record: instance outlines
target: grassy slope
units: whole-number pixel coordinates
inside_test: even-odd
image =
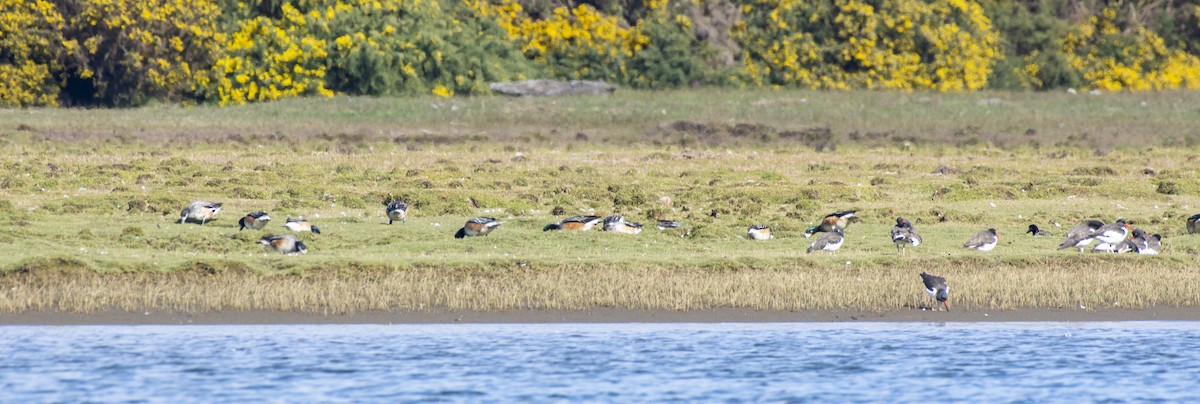
[[[927,270],[950,278],[956,304],[969,307],[1194,305],[1198,290],[1190,266],[1200,247],[1200,237],[1183,235],[1183,219],[1200,209],[1194,148],[1185,146],[1195,133],[1197,95],[1184,93],[1128,94],[1096,97],[1049,94],[920,94],[779,92],[671,92],[568,99],[359,99],[303,100],[233,109],[150,108],[124,111],[35,110],[0,113],[0,160],[0,270],[0,310],[169,307],[196,310],[240,308],[346,312],[364,309],[586,307],[692,308],[726,306],[784,309],[832,308],[891,309],[924,302],[915,274]],[[1083,218],[1113,219],[1119,216],[1167,237],[1162,257],[1103,256],[1054,250],[1061,238],[1037,239],[1020,234],[1032,222],[1059,234]],[[324,230],[322,235],[302,234],[312,251],[302,258],[267,254],[253,242],[265,232],[237,232],[237,217],[251,210],[266,210],[277,220],[268,230],[279,233],[284,216],[306,215]],[[644,235],[543,233],[555,206],[570,214],[618,212],[649,225]],[[858,209],[865,222],[850,226],[847,245],[834,256],[804,253],[803,229],[825,214],[839,209]],[[900,258],[885,236],[897,214],[910,218],[926,238],[926,245]],[[181,207],[195,198],[226,203],[219,220],[206,226],[173,224]],[[506,222],[492,237],[463,240],[449,238],[466,217],[493,215]],[[1003,244],[990,254],[962,250],[961,241],[987,226],[999,229]],[[381,203],[390,193],[413,203],[409,223],[386,226]],[[742,238],[746,225],[770,223],[780,238],[757,243]],[[655,217],[685,221],[692,236],[652,229]],[[959,171],[945,176],[930,173],[943,165]],[[814,151],[833,142],[837,151]],[[811,128],[829,127],[827,138]]]

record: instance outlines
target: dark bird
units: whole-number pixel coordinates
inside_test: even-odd
[[[991,251],[998,244],[999,238],[995,228],[990,228],[985,230],[978,232],[963,245],[964,248],[970,248],[982,251]]]
[[[196,201],[185,207],[181,212],[181,218],[179,222],[181,224],[188,222],[198,223],[202,225],[213,218],[222,208],[222,204],[203,201]]]
[[[657,225],[658,230],[665,230],[678,228],[682,226],[681,222],[669,220],[658,220]]]
[[[1134,229],[1132,232],[1131,237],[1122,241],[1116,245],[1115,252],[1120,253],[1141,253],[1141,250],[1147,248],[1146,237],[1142,229]]]
[[[856,210],[846,210],[832,213],[823,218],[820,224],[810,227],[805,230],[804,237],[810,237],[819,232],[832,232],[834,229],[845,230],[849,223],[856,222],[860,220],[855,214]]]
[[[1040,230],[1036,224],[1030,224],[1026,233],[1031,234],[1035,237],[1050,236],[1053,234]]]
[[[841,229],[835,228],[833,231],[823,234],[816,238],[812,244],[808,248],[806,252],[810,253],[814,251],[826,251],[833,252],[839,249],[842,245],[844,241],[844,236]]]
[[[891,238],[894,244],[897,246],[898,252],[902,253],[908,245],[915,247],[921,244],[922,240],[911,223],[906,219],[900,217],[896,219],[896,224],[891,231]]]
[[[1146,237],[1146,247],[1140,250],[1139,253],[1142,254],[1152,255],[1157,254],[1161,251],[1161,241],[1163,237],[1159,234],[1153,234],[1153,235]]]
[[[1200,232],[1200,213],[1192,216],[1187,219],[1187,233],[1192,234]]]
[[[941,303],[946,311],[949,312],[948,301],[949,286],[947,282],[943,277],[932,275],[922,272],[920,275],[922,279],[926,293],[932,298]]]
[[[558,223],[547,224],[543,229],[545,231],[557,230],[578,231],[587,231],[602,221],[600,216],[588,215],[590,216],[573,216],[563,219]]]
[[[270,249],[286,255],[307,254],[307,248],[304,243],[299,240],[296,236],[288,234],[289,235],[271,236],[264,236],[258,243],[263,245]]]
[[[1121,218],[1112,223],[1105,225],[1097,230],[1093,235],[1093,237],[1102,242],[1117,245],[1126,239],[1129,233],[1129,227],[1125,219]]]
[[[748,228],[747,233],[748,237],[753,240],[767,240],[773,238],[772,232],[769,226],[759,224],[753,225]]]
[[[321,234],[320,229],[316,226],[312,225],[307,219],[301,217],[299,218],[286,218],[284,227],[289,230],[296,232],[305,232],[310,231],[317,234]]]
[[[604,221],[603,230],[606,231],[628,234],[640,234],[643,226],[641,224],[627,221],[620,215],[612,215],[605,218]]]
[[[1077,248],[1080,252],[1093,241],[1093,236],[1097,230],[1104,226],[1104,223],[1097,220],[1087,220],[1070,229],[1066,235],[1064,240],[1058,247],[1058,249]]]
[[[408,205],[406,202],[400,201],[392,201],[390,202],[385,202],[386,210],[386,214],[389,219],[389,225],[394,223],[395,220],[399,220],[406,223]]]
[[[474,217],[476,218],[469,219],[462,228],[458,230],[454,237],[457,239],[461,239],[468,236],[479,236],[488,234],[501,224],[495,218],[487,217]]]
[[[239,231],[246,229],[259,230],[265,227],[271,219],[267,213],[259,211],[251,212],[239,220]]]

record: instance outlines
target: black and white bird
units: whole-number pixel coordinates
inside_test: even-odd
[[[1042,230],[1035,224],[1030,224],[1026,233],[1028,234],[1032,234],[1032,236],[1036,237],[1051,236],[1052,234],[1048,232]]]
[[[1200,214],[1196,214],[1188,218],[1186,222],[1186,228],[1188,233],[1192,234],[1200,232]]]
[[[1121,218],[1112,223],[1105,225],[1097,230],[1093,235],[1098,241],[1115,245],[1119,244],[1126,239],[1129,234],[1129,227],[1125,219]]]
[[[904,252],[908,246],[917,247],[922,243],[922,239],[917,233],[911,222],[899,216],[896,220],[896,224],[891,231],[891,238],[900,253]]]
[[[1104,223],[1097,220],[1087,220],[1070,229],[1066,235],[1064,241],[1058,246],[1058,250],[1070,248],[1075,248],[1082,252],[1085,247],[1093,242],[1095,232],[1105,225]]]
[[[397,220],[402,221],[402,223],[406,222],[408,205],[406,202],[400,201],[393,201],[389,202],[385,202],[386,210],[386,214],[389,219],[389,225],[394,223]]]
[[[990,228],[977,233],[966,242],[962,247],[974,249],[981,251],[990,251],[995,248],[999,241],[998,234],[994,228]]]
[[[1142,229],[1134,229],[1131,234],[1131,237],[1122,241],[1116,245],[1115,252],[1120,253],[1141,253],[1141,251],[1147,247],[1146,242],[1146,237]]]
[[[850,223],[859,221],[859,219],[855,214],[856,210],[847,210],[832,213],[824,217],[819,225],[812,226],[805,230],[804,237],[810,237],[817,233],[824,232],[831,232],[835,229],[844,231]]]
[[[462,228],[458,230],[454,237],[457,239],[461,239],[470,236],[486,236],[501,224],[495,218],[487,217],[477,217],[467,220]]]
[[[562,219],[559,223],[554,223],[546,225],[543,229],[545,231],[557,230],[578,231],[588,231],[601,222],[602,218],[600,216],[590,215],[584,216],[573,216]]]
[[[263,237],[258,243],[263,245],[272,250],[286,255],[307,254],[307,248],[305,244],[299,240],[296,236],[288,234],[289,235],[272,235]]]
[[[825,233],[817,237],[811,245],[807,249],[806,253],[810,253],[814,251],[822,251],[835,252],[842,246],[845,239],[841,229],[835,228],[833,231]]]
[[[949,312],[948,299],[949,287],[947,281],[942,277],[921,272],[923,273],[920,274],[926,293],[937,302],[941,303],[946,311]]]
[[[1092,249],[1092,252],[1099,253],[1113,253],[1117,252],[1118,246],[1110,243],[1100,242],[1095,245]]]
[[[1154,234],[1146,237],[1146,247],[1139,251],[1140,254],[1153,255],[1158,254],[1161,250],[1161,244],[1162,236],[1159,234]]]
[[[255,211],[247,214],[239,220],[239,231],[247,229],[256,230],[263,229],[271,219],[267,213],[259,211]]]
[[[285,221],[285,228],[294,232],[312,232],[317,234],[321,234],[320,229],[316,226],[312,225],[308,220],[302,217],[296,218],[295,219],[288,217]]]
[[[669,220],[658,220],[656,227],[660,230],[676,229],[682,226],[681,222]]]
[[[765,225],[757,224],[758,225],[753,225],[748,228],[747,233],[748,237],[753,240],[765,240],[772,239],[773,235],[770,227]]]
[[[181,218],[179,222],[181,224],[188,222],[197,223],[202,225],[209,221],[222,209],[222,203],[213,203],[205,201],[195,201],[183,209],[181,213]]]

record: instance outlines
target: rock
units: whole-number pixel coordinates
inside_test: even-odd
[[[490,89],[497,93],[513,96],[559,96],[582,95],[605,95],[616,91],[617,86],[601,81],[582,81],[578,80],[566,82],[554,80],[528,80],[515,82],[496,82],[489,85]]]

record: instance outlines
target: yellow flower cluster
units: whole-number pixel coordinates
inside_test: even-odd
[[[839,0],[824,3],[799,0],[750,0],[741,7],[747,18],[735,27],[734,34],[743,46],[743,73],[754,83],[761,85],[796,85],[813,88],[932,89],[943,91],[975,90],[985,86],[993,65],[1000,55],[998,34],[978,3],[968,0],[887,0],[883,1]]]
[[[51,51],[55,41],[61,42],[61,31],[65,22],[52,3],[42,0],[0,0],[0,53],[7,53],[7,58],[0,59],[0,106],[57,105],[58,88],[53,85],[53,73],[61,67]]]
[[[325,87],[326,59],[328,55],[325,41],[316,38],[307,26],[322,21],[323,14],[316,10],[304,15],[289,3],[285,3],[282,8],[284,18],[277,20],[264,17],[258,17],[243,22],[238,31],[231,35],[225,45],[226,56],[217,59],[214,66],[216,94],[220,105],[237,105],[249,102],[276,100],[281,98],[312,94],[332,96],[333,92]],[[347,6],[340,2],[335,6],[328,7],[326,13],[333,15]],[[197,86],[207,86],[208,82],[198,82]]]
[[[1181,49],[1169,49],[1160,36],[1144,27],[1133,27],[1128,34],[1117,25],[1117,5],[1109,5],[1097,16],[1090,17],[1065,37],[1063,49],[1072,68],[1082,73],[1084,80],[1091,87],[1110,91],[1129,90],[1194,89],[1200,88],[1200,58]],[[1200,15],[1200,6],[1195,10]]]

